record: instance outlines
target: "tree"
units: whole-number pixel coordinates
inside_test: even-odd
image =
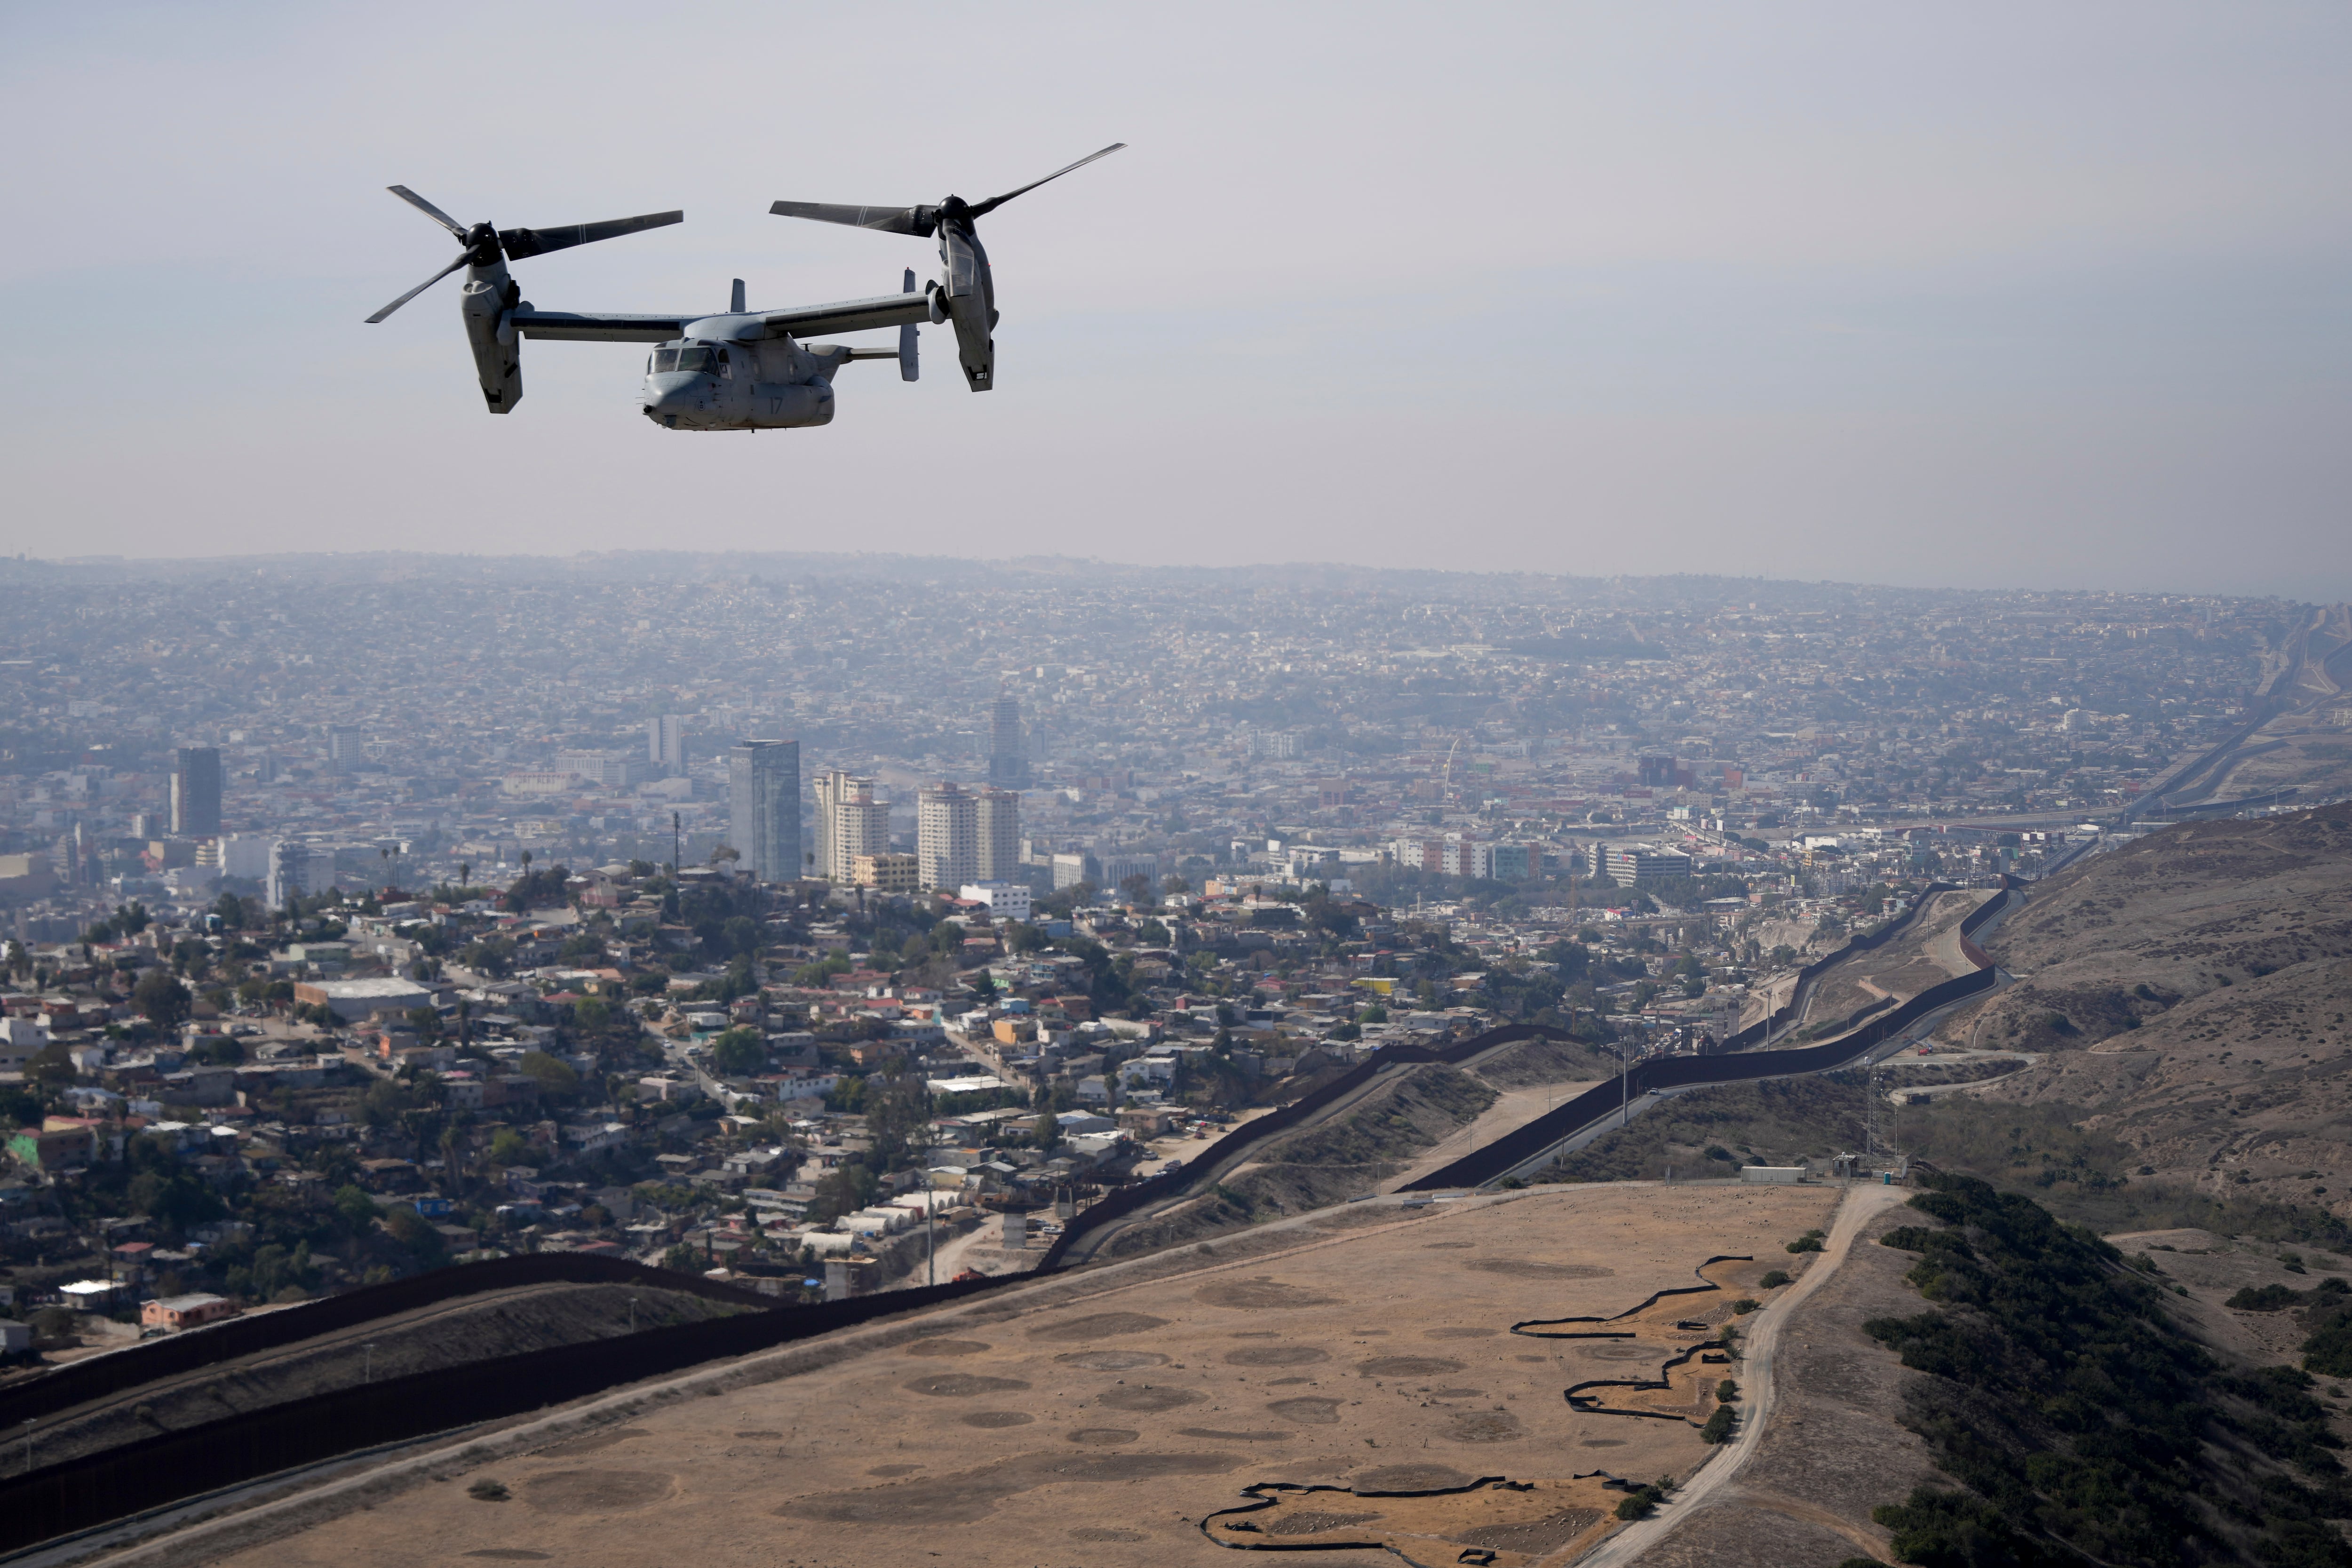
[[[346,1226],[353,1236],[363,1236],[371,1229],[380,1212],[377,1205],[370,1195],[355,1184],[347,1184],[335,1192],[332,1201],[333,1205]]]
[[[384,1221],[385,1228],[396,1242],[421,1260],[429,1264],[438,1262],[446,1249],[443,1237],[412,1207],[397,1206],[390,1210]]]
[[[489,1149],[489,1159],[494,1163],[501,1165],[523,1164],[532,1153],[532,1145],[512,1128],[502,1128],[493,1136]]]
[[[721,927],[726,945],[737,956],[751,957],[756,954],[760,942],[761,929],[757,921],[746,915],[737,915],[726,919]]]
[[[178,1232],[225,1215],[228,1210],[218,1193],[205,1181],[183,1170],[146,1170],[131,1179],[127,1194],[132,1208]]]
[[[885,1171],[896,1168],[909,1158],[931,1112],[927,1084],[919,1078],[908,1075],[884,1078],[869,1082],[866,1110],[873,1156]]]
[[[730,1077],[745,1076],[756,1072],[766,1064],[767,1055],[764,1038],[757,1029],[738,1026],[726,1031],[714,1038],[710,1047],[712,1062],[721,1075]]]
[[[169,1033],[188,1018],[192,1006],[192,996],[186,986],[167,971],[159,968],[151,971],[137,984],[132,994],[133,1005],[160,1029]]]
[[[580,1083],[577,1072],[566,1063],[543,1051],[533,1049],[525,1053],[518,1062],[519,1069],[537,1081],[542,1093],[551,1098],[567,1100],[578,1094]]]
[[[863,1163],[852,1161],[824,1174],[814,1184],[806,1216],[814,1223],[824,1225],[866,1205],[878,1191],[878,1183]]]

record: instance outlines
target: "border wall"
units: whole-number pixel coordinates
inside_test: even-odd
[[[626,1337],[558,1347],[352,1386],[143,1439],[0,1482],[0,1551],[9,1551],[324,1459],[536,1410],[721,1358],[744,1355],[1031,1279],[1025,1274],[928,1287],[639,1331]]]
[[[60,1367],[0,1393],[0,1428],[15,1431],[23,1422],[164,1378],[469,1295],[552,1283],[615,1284],[681,1293],[769,1310],[776,1310],[776,1300],[745,1289],[616,1258],[566,1253],[543,1253],[458,1265],[151,1341]]]

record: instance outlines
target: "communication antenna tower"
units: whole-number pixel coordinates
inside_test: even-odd
[[[1865,1124],[1865,1156],[1874,1168],[1904,1168],[1906,1163],[1896,1139],[1896,1115],[1887,1097],[1887,1078],[1883,1066],[1874,1063],[1868,1070]]]

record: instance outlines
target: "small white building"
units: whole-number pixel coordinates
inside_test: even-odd
[[[1025,922],[1031,919],[1032,889],[1025,882],[989,881],[962,885],[959,896],[963,900],[986,905],[994,919]]]

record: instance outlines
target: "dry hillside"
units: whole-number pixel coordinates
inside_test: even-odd
[[[2086,1128],[2112,1135],[2139,1154],[2139,1174],[2352,1212],[2352,806],[2337,805],[2251,821],[2217,821],[2167,828],[2035,886],[2027,907],[2007,918],[1986,945],[2020,981],[1941,1031],[1945,1040],[2045,1051],[2042,1063],[1983,1092],[1990,1098],[2053,1101],[2084,1108]]]

